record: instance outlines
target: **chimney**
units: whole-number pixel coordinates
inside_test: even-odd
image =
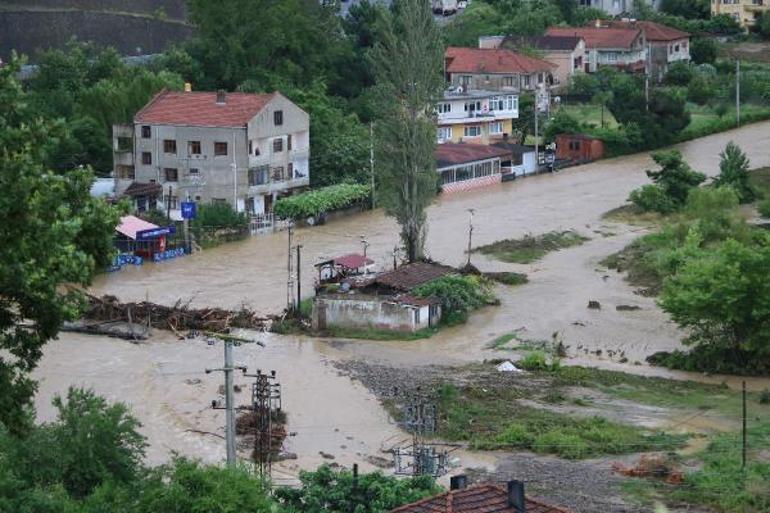
[[[525,497],[524,490],[524,484],[520,481],[512,480],[507,483],[507,505],[512,508],[518,513],[526,513]]]
[[[226,94],[225,90],[221,89],[217,91],[216,99],[216,103],[222,105],[226,104]]]
[[[458,475],[450,477],[450,490],[459,490],[463,489],[467,487],[467,475]]]
[[[192,86],[190,82],[185,82],[184,87],[184,92],[188,93],[192,91]]]

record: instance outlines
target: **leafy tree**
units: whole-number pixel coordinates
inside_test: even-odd
[[[714,92],[714,86],[701,74],[695,74],[687,88],[687,99],[690,101],[699,105],[705,105],[713,98]]]
[[[670,314],[673,320],[690,333],[684,342],[695,347],[701,358],[709,358],[713,363],[730,361],[745,369],[767,367],[770,355],[770,276],[767,272],[770,261],[770,241],[765,234],[759,245],[749,245],[733,240],[728,240],[714,250],[704,249],[695,250],[674,275],[665,280],[660,301],[661,307]]]
[[[382,104],[382,118],[376,125],[376,134],[379,188],[377,195],[387,214],[395,218],[401,227],[401,237],[405,247],[408,260],[412,262],[422,257],[426,226],[425,210],[436,194],[438,181],[433,154],[436,138],[434,102],[440,95],[444,86],[441,71],[443,56],[443,46],[428,4],[420,0],[401,0],[394,3],[393,13],[386,18],[383,39],[372,51],[381,97],[390,99]]]
[[[703,37],[696,37],[691,40],[690,51],[690,55],[693,63],[698,64],[712,64],[715,62],[717,55],[717,46],[715,41],[713,38]]]
[[[284,506],[286,513],[385,513],[404,504],[410,503],[440,492],[432,478],[425,476],[403,480],[384,475],[379,472],[364,474],[355,479],[350,471],[336,471],[325,465],[312,472],[300,472],[301,488],[278,488],[275,493],[278,501]]]
[[[118,219],[118,211],[100,199],[91,198],[92,173],[86,168],[55,173],[45,167],[52,146],[69,135],[63,123],[49,123],[36,119],[16,77],[20,63],[15,60],[0,70],[0,187],[3,193],[0,197],[0,307],[0,382],[0,423],[16,433],[23,432],[29,420],[26,411],[36,387],[29,375],[41,357],[43,344],[55,337],[62,322],[76,318],[82,296],[73,286],[89,284],[95,272],[109,263],[112,252],[112,238]]]
[[[471,275],[447,275],[424,284],[414,289],[414,295],[427,298],[431,297],[440,301],[442,308],[442,317],[449,318],[446,316],[464,316],[469,312],[488,304],[493,300],[488,283],[480,277]]]
[[[710,15],[710,2],[707,0],[663,0],[660,7],[663,12],[673,15],[689,19],[709,19]]]
[[[770,39],[770,11],[764,11],[759,18],[755,24],[755,28],[757,32],[762,38],[766,39]]]
[[[139,423],[122,403],[108,404],[105,399],[88,390],[69,388],[66,401],[57,395],[52,402],[58,411],[57,421],[35,427],[21,440],[6,434],[0,438],[0,452],[13,462],[16,476],[27,485],[44,488],[61,485],[71,497],[80,498],[87,496],[99,485],[106,482],[129,483],[135,479],[140,469],[145,447],[144,437],[138,433]]]
[[[714,185],[719,187],[724,186],[732,187],[737,193],[741,203],[747,203],[752,201],[756,198],[757,194],[755,189],[751,183],[749,175],[750,163],[748,158],[738,145],[731,141],[727,145],[724,151],[720,153],[720,170],[719,174],[713,181]]]
[[[693,78],[694,74],[692,69],[688,63],[682,62],[676,62],[670,66],[670,67],[665,75],[664,80],[666,84],[678,86],[687,86]]]
[[[629,199],[643,210],[650,210],[667,213],[680,209],[684,205],[691,190],[701,184],[707,178],[703,174],[693,170],[683,161],[681,153],[675,150],[671,151],[653,153],[652,158],[660,168],[656,171],[650,170],[646,171],[647,175],[655,184],[645,186],[632,192]]]
[[[553,118],[548,123],[543,134],[546,141],[553,141],[558,134],[570,134],[579,133],[581,130],[581,126],[578,120],[568,114],[563,110],[559,110]]]

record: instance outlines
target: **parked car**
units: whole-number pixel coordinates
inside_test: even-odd
[[[458,0],[434,0],[432,5],[433,11],[436,14],[447,15],[456,13],[458,9]]]

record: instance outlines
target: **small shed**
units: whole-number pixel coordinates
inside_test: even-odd
[[[494,146],[507,151],[510,158],[501,160],[502,176],[502,180],[507,181],[518,177],[536,173],[538,169],[536,155],[534,146],[522,145],[509,142],[494,143]]]
[[[129,253],[146,258],[151,258],[157,253],[162,253],[166,251],[166,236],[175,232],[175,227],[172,225],[165,227],[161,227],[132,215],[120,217],[120,223],[116,228],[116,246],[121,253]]]
[[[361,254],[353,253],[337,257],[315,264],[318,274],[318,284],[335,283],[347,277],[367,273],[374,261]]]
[[[555,137],[556,147],[556,159],[578,163],[582,163],[597,160],[602,158],[604,154],[604,144],[600,139],[584,134],[560,134]]]

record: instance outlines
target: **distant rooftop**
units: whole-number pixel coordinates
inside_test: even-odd
[[[577,47],[582,39],[582,37],[574,35],[557,35],[525,36],[511,35],[505,37],[501,44],[502,47],[514,50],[518,48],[529,47],[541,50],[560,51],[572,51]]]
[[[437,145],[434,151],[434,156],[436,160],[438,169],[456,165],[490,159],[497,157],[503,157],[511,155],[511,151],[500,147],[480,144],[462,143],[446,143]]]
[[[448,47],[445,53],[447,73],[532,73],[550,71],[557,66],[549,62],[520,54],[509,49],[487,49],[456,47]]]

